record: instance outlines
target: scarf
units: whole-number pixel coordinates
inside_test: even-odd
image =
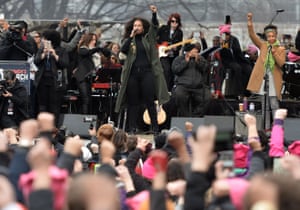
[[[272,50],[268,50],[267,57],[264,65],[265,67],[265,69],[269,69],[272,73],[273,72],[275,64],[275,60],[271,51]],[[275,45],[276,47],[280,46],[280,44],[279,40],[276,40],[274,44],[269,44],[271,43],[267,42],[267,46],[269,49],[269,46],[272,46],[272,49]]]

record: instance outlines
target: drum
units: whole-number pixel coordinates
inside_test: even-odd
[[[291,97],[295,97],[296,98],[300,97],[300,63],[286,62],[283,67],[284,73],[284,74],[283,78],[285,82],[285,86],[286,90],[289,94]]]

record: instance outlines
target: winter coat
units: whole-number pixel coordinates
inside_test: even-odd
[[[248,83],[247,90],[257,93],[258,93],[262,85],[265,73],[265,68],[264,64],[266,60],[268,52],[268,46],[266,41],[262,41],[256,34],[254,31],[253,24],[252,26],[248,26],[248,32],[250,37],[252,41],[260,50],[260,54],[256,62],[252,72]],[[282,81],[282,77],[283,71],[282,73],[281,68],[284,64],[286,55],[285,54],[285,48],[280,46],[278,47],[274,46],[275,53],[273,53],[273,55],[275,62],[274,70],[272,71],[276,93],[277,98],[280,100],[281,98],[281,92],[283,80]]]
[[[163,69],[160,62],[156,46],[156,37],[158,26],[152,23],[149,30],[142,38],[142,42],[146,51],[148,60],[150,61],[152,71],[154,75],[155,81],[155,89],[156,97],[160,104],[164,104],[169,100],[170,96],[169,96],[167,87],[163,72]],[[126,105],[126,92],[127,84],[133,64],[135,61],[136,56],[135,51],[135,38],[132,38],[130,48],[125,61],[121,75],[121,84],[116,103],[115,107],[115,111],[119,113],[120,109]],[[126,43],[126,40],[123,42]]]

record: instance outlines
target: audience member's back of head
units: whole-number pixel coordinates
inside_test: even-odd
[[[127,150],[127,136],[126,132],[122,130],[119,130],[115,132],[112,139],[112,143],[113,143],[116,149],[116,151],[125,152],[123,151]]]
[[[162,133],[158,135],[154,138],[155,145],[155,149],[161,149],[166,143],[167,134],[166,133]]]
[[[252,209],[253,205],[261,201],[265,201],[276,205],[277,209],[292,210],[298,210],[300,205],[300,196],[299,198],[300,190],[300,183],[289,175],[285,174],[276,174],[269,172],[271,173],[255,176],[251,181],[250,186],[244,198],[245,210],[249,210]]]
[[[111,178],[106,175],[100,174],[83,173],[73,178],[71,182],[68,190],[67,201],[67,209],[74,210],[102,209],[120,210],[120,203],[120,197],[119,192],[116,186],[116,182]]]
[[[185,178],[184,172],[183,169],[182,164],[179,159],[175,158],[173,158],[168,162],[167,173],[167,181],[170,182],[178,180],[184,180]]]
[[[97,136],[99,144],[100,143],[105,139],[111,141],[115,131],[113,125],[108,123],[106,124],[104,124],[99,127],[97,131]]]
[[[136,148],[137,144],[137,140],[138,140],[137,136],[133,135],[129,135],[127,138],[127,148],[128,152],[134,151]]]

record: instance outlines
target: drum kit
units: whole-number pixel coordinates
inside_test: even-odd
[[[284,83],[283,90],[283,94],[287,95],[290,98],[300,98],[300,63],[288,62],[286,62],[283,67],[283,77]]]

